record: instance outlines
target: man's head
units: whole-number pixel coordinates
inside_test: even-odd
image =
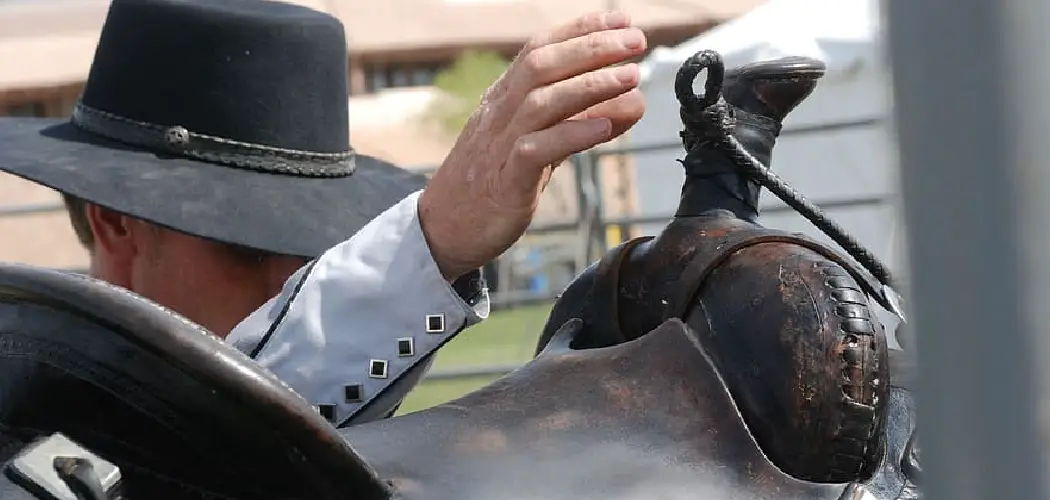
[[[73,228],[80,242],[91,255],[91,275],[140,294],[183,315],[223,337],[245,317],[279,292],[282,285],[294,271],[306,264],[306,259],[250,249],[246,247],[207,240],[168,229],[67,195],[63,195]]]
[[[374,158],[356,154],[349,144],[347,48],[342,22],[331,15],[284,2],[261,0],[112,0],[84,89],[69,119],[0,118],[0,169],[65,193],[74,227],[91,254],[91,273],[162,304],[222,335],[275,293],[294,270],[310,259],[345,240],[382,212],[425,184],[425,178]]]

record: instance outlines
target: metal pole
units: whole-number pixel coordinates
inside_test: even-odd
[[[592,233],[591,241],[592,251],[591,260],[597,260],[605,253],[608,247],[607,236],[607,227],[604,221],[605,208],[604,203],[604,187],[602,181],[602,168],[600,162],[601,158],[592,149],[586,152],[589,175],[589,181],[595,194],[594,199]]]
[[[590,263],[589,251],[591,238],[592,212],[591,208],[593,204],[592,196],[589,190],[586,175],[584,155],[579,153],[571,157],[576,182],[577,202],[577,248],[574,274],[580,274]]]
[[[1038,252],[1050,247],[1050,178],[1045,133],[1050,107],[1045,88],[1050,78],[1050,33],[1043,24],[1050,16],[1046,0],[886,0],[886,39],[892,61],[896,121],[911,273],[911,313],[919,354],[919,419],[924,467],[923,487],[928,498],[938,500],[1043,499],[1044,446],[1037,424],[1038,385],[1033,360],[1046,358],[1041,343],[1050,322],[1050,300],[1047,259]]]

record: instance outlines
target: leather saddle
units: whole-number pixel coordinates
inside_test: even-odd
[[[195,324],[135,294],[88,277],[26,266],[0,264],[0,462],[8,461],[32,442],[57,432],[118,466],[129,498],[344,498],[350,490],[365,498],[385,498],[388,489],[329,423],[298,395],[248,357]]]
[[[487,500],[659,498],[778,499],[915,498],[914,421],[911,397],[903,388],[891,390],[886,452],[875,475],[863,484],[816,484],[792,478],[770,463],[757,445],[698,332],[675,319],[634,340],[607,348],[576,350],[570,347],[583,322],[567,321],[536,360],[479,391],[429,410],[336,431],[306,402],[247,357],[191,323],[139,297],[90,278],[24,266],[0,265],[0,463],[9,463],[0,482],[0,499],[46,498],[47,478],[19,476],[19,464],[48,464],[57,454],[39,443],[48,436],[68,439],[80,456],[120,468],[120,484],[103,496],[52,496],[56,498],[234,498],[483,499]]]

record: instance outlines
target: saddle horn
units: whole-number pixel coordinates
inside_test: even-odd
[[[830,217],[819,207],[811,202],[751,153],[732,133],[735,124],[734,109],[727,104],[722,95],[723,82],[726,73],[721,55],[713,50],[701,50],[686,60],[676,73],[675,94],[681,105],[680,114],[685,129],[680,133],[685,149],[691,152],[699,143],[711,143],[724,150],[735,165],[743,174],[768,190],[806,219],[845,250],[868,273],[882,286],[869,291],[879,304],[898,317],[902,322],[906,322],[901,297],[894,288],[895,281],[888,266],[846,229]],[[704,96],[697,96],[692,89],[695,80],[703,70],[707,70]],[[801,63],[805,58],[794,58]],[[796,104],[802,100],[796,96]]]

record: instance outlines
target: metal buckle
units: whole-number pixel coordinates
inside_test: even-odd
[[[68,458],[81,459],[89,462],[98,478],[102,492],[107,498],[111,498],[121,480],[121,473],[118,467],[92,453],[60,433],[55,433],[50,436],[35,442],[19,453],[7,467],[9,474],[14,481],[38,495],[44,494],[48,500],[74,500],[78,498],[57,472],[55,464],[56,458]]]

